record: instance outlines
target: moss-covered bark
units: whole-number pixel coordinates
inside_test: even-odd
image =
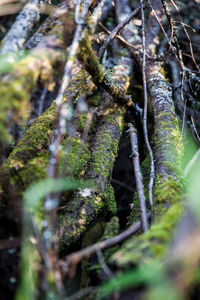
[[[59,27],[60,29],[60,33],[59,37],[65,39],[65,42],[66,46],[69,46],[72,40],[75,28],[74,17],[74,1],[69,0],[71,1],[66,2],[66,1],[62,2],[56,7],[54,12],[47,18],[25,44],[25,49],[31,49],[37,46],[46,35],[51,31],[52,35],[53,34],[55,30],[56,35]]]
[[[6,226],[8,220],[14,224],[13,229],[13,233],[18,235],[20,230],[22,217],[22,197],[23,193],[30,184],[45,177],[49,159],[49,154],[48,147],[53,137],[53,132],[56,127],[56,109],[54,101],[50,108],[46,111],[36,120],[35,120],[30,128],[25,134],[6,161],[1,167],[0,172],[0,219],[3,220]],[[74,123],[75,129],[74,133],[69,136],[64,136],[62,142],[62,147],[58,172],[61,174],[69,176],[74,176],[78,178],[84,175],[86,166],[90,156],[90,152],[89,147],[86,141],[82,139],[82,134],[84,130],[84,124],[86,120],[79,113],[72,119],[72,123]],[[68,89],[65,94],[65,100],[71,103],[76,102],[80,94],[84,95],[87,91],[91,92],[95,86],[91,85],[89,80],[86,81],[85,73],[77,68],[78,73],[72,80]]]
[[[123,127],[123,120],[125,109],[114,102],[114,99],[107,93],[105,91],[102,97],[96,124],[96,132],[91,141],[92,148],[91,151],[91,159],[86,174],[85,178],[93,179],[95,184],[93,188],[89,189],[80,190],[70,202],[66,206],[61,213],[59,217],[59,242],[61,251],[78,240],[87,227],[99,214],[104,209],[104,213],[114,214],[116,211],[116,205],[113,190],[110,183],[114,162],[117,155],[117,152],[119,140]],[[113,70],[113,81],[122,87],[126,91],[128,87],[132,64],[130,58],[118,60],[120,61]]]
[[[159,25],[152,12],[149,18],[146,36],[147,37],[146,50],[148,54],[146,72],[148,88],[152,104],[154,116],[154,151],[156,172],[156,176],[154,190],[154,218],[155,224],[144,234],[139,237],[133,237],[117,252],[111,260],[121,267],[131,264],[148,262],[153,259],[163,259],[165,254],[175,226],[180,219],[183,209],[183,204],[181,200],[183,192],[183,186],[181,178],[181,161],[183,153],[183,144],[181,139],[180,132],[174,106],[171,88],[161,71],[160,64],[149,57],[156,54],[156,48],[158,35],[160,31]],[[131,50],[142,67],[142,48],[141,43],[139,46],[134,43],[135,51]],[[156,0],[154,3],[160,17],[161,11],[160,2]]]
[[[80,45],[79,58],[84,64],[87,71],[91,74],[93,82],[99,87],[104,89],[113,97],[122,104],[128,104],[129,100],[130,100],[130,96],[126,95],[126,93],[125,89],[122,85],[118,85],[118,83],[113,81],[112,76],[111,76],[105,71],[103,66],[100,63],[98,58],[93,50],[90,42],[87,36],[81,39]]]
[[[111,101],[110,107],[100,119],[98,123],[98,129],[92,141],[91,160],[85,177],[94,180],[94,187],[89,189],[81,189],[75,196],[65,207],[61,212],[59,219],[59,242],[61,250],[74,243],[79,239],[81,235],[86,229],[90,222],[94,220],[105,207],[105,212],[113,214],[116,213],[116,207],[113,190],[109,182],[111,177],[113,166],[117,153],[117,149],[122,127],[123,119],[123,110],[113,106]],[[104,94],[103,101],[107,96],[107,100],[111,100],[109,94]]]
[[[65,55],[64,51],[66,46],[70,41],[70,37],[72,38],[71,30],[74,28],[74,20],[71,14],[74,7],[74,2],[72,1],[70,8],[67,12],[67,22],[69,22],[68,26],[65,26],[64,22],[61,18],[49,32],[40,42],[35,49],[34,49],[19,62],[12,64],[12,68],[8,73],[1,76],[0,91],[0,96],[1,100],[0,105],[0,141],[1,143],[5,142],[8,137],[8,131],[6,128],[14,122],[26,119],[28,116],[27,112],[30,104],[29,100],[31,93],[37,85],[37,81],[40,80],[47,88],[52,89],[55,84],[54,76],[60,77],[65,61]],[[69,32],[68,39],[63,40],[64,32],[67,36]],[[14,58],[8,58],[10,54],[4,58],[9,61]]]

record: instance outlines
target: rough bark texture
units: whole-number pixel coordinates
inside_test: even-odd
[[[60,73],[63,69],[65,58],[64,50],[66,45],[67,40],[63,40],[64,28],[64,23],[61,19],[40,42],[35,49],[33,49],[31,53],[23,58],[19,63],[15,63],[12,67],[11,72],[2,75],[0,87],[1,105],[0,104],[1,112],[0,118],[1,120],[0,130],[1,134],[1,144],[6,138],[8,133],[5,127],[12,124],[15,121],[24,119],[24,112],[29,106],[30,93],[35,89],[39,79],[50,91],[55,85],[54,75],[59,77]],[[68,26],[66,27],[65,34],[69,33],[68,39],[72,38],[71,31],[74,26],[74,20],[70,13],[73,7],[68,8]],[[9,118],[5,116],[6,114],[10,117]]]
[[[61,213],[59,224],[60,228],[59,233],[59,237],[61,250],[72,243],[76,242],[80,238],[81,234],[85,231],[88,225],[91,221],[95,220],[99,213],[105,208],[106,213],[110,212],[112,214],[117,211],[112,187],[110,183],[114,162],[116,158],[119,140],[123,127],[123,122],[124,108],[121,107],[114,103],[113,98],[110,97],[108,93],[104,92],[101,100],[101,104],[97,119],[96,126],[97,129],[92,141],[91,158],[85,178],[93,179],[95,183],[95,188],[91,189],[81,190],[66,206]],[[128,58],[123,58],[113,70],[113,81],[121,87],[127,90],[129,82],[129,78],[131,70],[131,60]]]
[[[164,257],[167,246],[170,240],[174,225],[178,223],[181,213],[181,209],[182,205],[179,203],[183,192],[183,188],[180,177],[181,159],[183,152],[183,145],[181,139],[180,132],[174,106],[171,88],[164,77],[161,73],[161,65],[153,59],[155,53],[157,42],[156,38],[160,30],[159,25],[152,12],[149,18],[146,36],[147,36],[147,46],[146,50],[148,55],[152,57],[147,60],[147,82],[153,108],[154,116],[154,146],[156,173],[156,178],[154,190],[155,206],[155,216],[156,224],[151,227],[149,231],[137,239],[133,238],[125,246],[122,250],[115,254],[114,261],[122,267],[130,263],[138,262],[139,258],[145,261],[145,257],[158,258]],[[142,65],[141,45],[140,47],[137,40],[137,45],[136,50],[133,54],[137,57],[138,62]],[[161,8],[160,1],[154,1],[153,5],[156,9],[159,18],[161,15]],[[145,248],[145,254],[142,254],[143,250]],[[151,240],[154,241],[152,246]]]
[[[48,3],[48,0],[30,0],[23,8],[22,10],[17,17],[16,21],[13,24],[3,41],[3,44],[0,51],[0,54],[5,54],[9,52],[12,52],[21,50],[26,40],[36,24],[39,21],[41,10],[42,5]]]

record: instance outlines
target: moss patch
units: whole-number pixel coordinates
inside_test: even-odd
[[[148,263],[156,259],[163,260],[167,252],[168,247],[174,232],[174,228],[179,221],[182,215],[184,206],[183,203],[176,203],[171,206],[159,220],[146,232],[138,237],[132,238],[124,244],[123,248],[116,253],[114,255],[111,260],[116,262],[120,267],[126,267],[132,264],[144,263]]]

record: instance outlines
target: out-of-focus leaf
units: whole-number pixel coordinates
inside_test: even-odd
[[[4,54],[5,55],[0,55],[0,74],[3,74],[11,72],[15,63],[17,63],[24,58],[30,53],[30,50],[24,50],[22,51],[15,52]]]
[[[73,190],[78,188],[82,188],[87,187],[89,183],[85,181],[78,180],[71,178],[61,178],[55,179],[47,178],[31,185],[26,191],[24,194],[24,205],[25,209],[29,210],[29,212],[33,212],[37,209],[41,199],[47,194],[50,193],[55,193],[63,191]]]

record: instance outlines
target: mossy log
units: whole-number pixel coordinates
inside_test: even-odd
[[[21,206],[21,197],[23,192],[29,184],[46,176],[46,169],[48,162],[48,146],[53,135],[53,131],[56,124],[56,113],[55,104],[53,103],[49,109],[35,121],[15,148],[7,160],[3,165],[0,172],[1,184],[1,193],[0,197],[2,205],[2,214],[5,212],[9,213],[9,208],[14,211],[18,205],[17,212],[21,214],[19,211]],[[113,163],[117,153],[117,147],[121,129],[121,124],[123,117],[123,109],[119,109],[117,105],[116,107],[111,104],[105,104],[102,108],[100,112],[102,115],[105,113],[104,121],[101,121],[102,126],[105,126],[105,135],[104,144],[101,146],[100,139],[101,132],[97,135],[100,145],[95,147],[102,147],[100,151],[104,151],[104,147],[110,140],[110,135],[115,134],[109,131],[117,130],[116,143],[113,151],[112,162]],[[71,158],[67,157],[69,165],[66,170],[69,171],[72,166],[75,166],[74,171],[77,175],[84,175],[84,169],[89,157],[89,149],[86,145],[86,142],[81,141],[80,134],[75,133],[73,137],[69,137],[63,140],[63,145],[70,144],[72,150],[70,154]],[[75,102],[78,96],[93,88],[87,80],[87,85],[84,81],[86,77],[82,71],[72,80],[65,96],[68,101]],[[127,89],[129,81],[129,75],[131,71],[130,59],[120,61],[113,74],[113,79]],[[79,114],[76,121],[74,121],[78,131],[84,131],[84,126],[83,119]],[[100,168],[97,161],[99,152],[93,151],[94,158],[93,165],[94,169],[96,161],[96,167]],[[81,159],[79,159],[79,167],[74,164],[77,154],[83,146],[84,149],[81,150]],[[113,121],[113,115],[115,120],[114,129],[109,125],[109,122]],[[104,171],[104,176],[107,178],[106,172],[107,166]],[[106,126],[108,126],[108,132],[106,133]],[[103,154],[99,156],[103,159],[104,155]],[[65,155],[63,150],[61,157]],[[108,174],[111,175],[112,171],[111,169]],[[102,124],[107,121],[107,125]],[[110,159],[108,154],[106,158]],[[102,160],[102,169],[104,164]],[[112,149],[112,145],[108,146]],[[88,90],[86,87],[89,84]],[[18,214],[14,213],[15,217]]]
[[[21,120],[28,116],[25,112],[30,104],[29,101],[30,95],[36,86],[39,79],[44,85],[44,86],[51,90],[55,85],[55,81],[54,76],[60,77],[64,66],[65,58],[65,46],[71,42],[70,37],[72,38],[71,30],[74,28],[74,20],[71,13],[73,8],[72,6],[67,12],[67,19],[69,23],[65,29],[64,20],[60,19],[56,24],[34,49],[19,62],[14,63],[9,73],[1,75],[0,94],[1,99],[0,108],[0,140],[2,144],[8,138],[8,131],[6,128],[14,122]],[[63,40],[64,30],[67,35],[69,32],[69,40]],[[5,59],[9,60],[13,59],[12,54],[8,54]]]
[[[93,50],[89,39],[86,35],[86,37],[83,37],[80,43],[79,59],[83,62],[85,67],[88,72],[92,77],[93,82],[100,88],[104,89],[121,104],[128,104],[130,100],[130,96],[126,95],[126,93],[125,89],[122,85],[118,85],[118,83],[113,81],[112,77],[106,72],[104,68],[100,63],[99,59]]]
[[[0,190],[1,218],[7,219],[12,215],[12,220],[16,219],[21,222],[22,195],[29,184],[45,177],[48,164],[49,154],[48,147],[53,137],[53,132],[56,127],[56,107],[54,101],[49,109],[48,109],[37,119],[33,123],[30,128],[21,139],[6,161],[1,167],[0,172]],[[69,161],[65,172],[71,176],[69,169],[72,169],[72,164],[76,174],[84,174],[85,160],[87,156],[83,155],[89,150],[83,150],[79,165],[75,165],[76,154],[83,148],[85,149],[86,142],[81,141],[81,134],[84,130],[85,118],[80,115],[76,115],[73,120],[76,127],[76,129],[73,136],[64,137],[62,143],[62,150],[59,171],[61,171],[61,164],[65,162],[66,150],[66,145],[68,142],[71,149],[71,152],[68,157]],[[78,72],[71,81],[70,85],[65,94],[64,101],[71,103],[76,102],[79,96],[92,91],[94,87],[90,83],[88,80],[86,85],[86,77],[83,73],[83,71],[79,71],[79,67],[76,67],[76,71]],[[83,169],[79,166],[82,165]]]
[[[95,184],[93,188],[80,190],[75,196],[65,207],[61,212],[59,218],[59,242],[61,250],[72,244],[78,240],[83,232],[84,232],[91,221],[93,221],[104,208],[106,213],[110,212],[112,214],[116,213],[116,207],[113,190],[109,182],[110,182],[114,162],[117,155],[117,150],[123,122],[123,118],[124,110],[114,106],[112,99],[106,92],[103,96],[102,101],[110,102],[110,104],[105,111],[98,123],[97,130],[92,142],[91,158],[88,170],[87,170],[85,178],[93,179]]]
[[[146,71],[148,88],[151,98],[154,116],[154,149],[156,173],[156,177],[154,189],[155,223],[147,232],[138,237],[131,238],[114,256],[111,261],[121,267],[126,267],[131,264],[148,262],[153,259],[163,259],[165,254],[175,226],[178,222],[183,211],[183,204],[181,200],[183,193],[183,186],[180,175],[181,167],[181,161],[183,153],[183,144],[181,138],[173,101],[171,88],[167,81],[161,73],[161,68],[159,63],[148,57],[147,67]],[[156,47],[156,39],[159,35],[160,29],[159,25],[152,12],[149,17],[148,25],[146,34],[147,38],[146,50],[149,56],[155,55]],[[137,46],[133,53],[142,67],[142,45]],[[160,1],[155,0],[153,3],[160,18],[161,10]]]
[[[104,213],[114,214],[116,211],[116,205],[114,197],[113,189],[110,183],[114,162],[116,158],[119,140],[123,127],[123,119],[125,111],[125,108],[116,104],[113,98],[108,93],[104,92],[102,97],[100,109],[96,125],[97,130],[91,141],[92,145],[90,162],[84,178],[89,178],[94,180],[95,184],[94,188],[80,190],[61,212],[59,218],[59,242],[61,251],[78,240],[83,232],[84,233],[88,226],[99,214],[104,209]],[[131,60],[128,58],[126,59],[122,58],[113,70],[113,81],[122,87],[127,90],[132,67]]]
[[[30,0],[23,8],[22,10],[17,17],[15,21],[3,40],[1,49],[0,50],[0,54],[4,54],[8,52],[18,51],[21,50],[27,38],[39,20],[41,11],[42,11],[42,6],[48,3],[48,0]]]
[[[60,37],[65,39],[65,46],[69,46],[72,40],[75,29],[75,23],[73,23],[74,11],[74,1],[69,1],[67,2],[65,1],[60,3],[52,13],[40,26],[37,30],[29,39],[25,44],[24,47],[26,49],[30,49],[35,48],[50,31],[53,33],[53,31],[57,32],[57,29],[59,26],[60,30]]]
[[[159,189],[159,185],[165,184],[164,181],[171,183],[170,180],[174,181],[174,193],[176,193],[176,183],[180,183],[181,160],[183,152],[183,145],[180,134],[177,117],[176,116],[172,92],[171,88],[167,80],[162,73],[160,63],[154,60],[153,58],[156,54],[156,49],[159,38],[160,31],[160,27],[152,11],[149,16],[146,33],[146,52],[148,55],[146,58],[146,70],[148,89],[153,109],[154,119],[154,151],[157,180],[155,184],[155,190]],[[132,44],[135,49],[130,48],[130,51],[137,60],[142,70],[142,44],[141,40],[136,33],[136,37]],[[156,0],[152,1],[152,5],[156,10],[158,15],[161,19],[162,10],[160,0]],[[130,23],[127,29],[125,28],[123,32],[124,35],[130,35],[132,25],[132,31],[136,32],[136,27]],[[172,185],[170,183],[169,188],[171,190]]]

